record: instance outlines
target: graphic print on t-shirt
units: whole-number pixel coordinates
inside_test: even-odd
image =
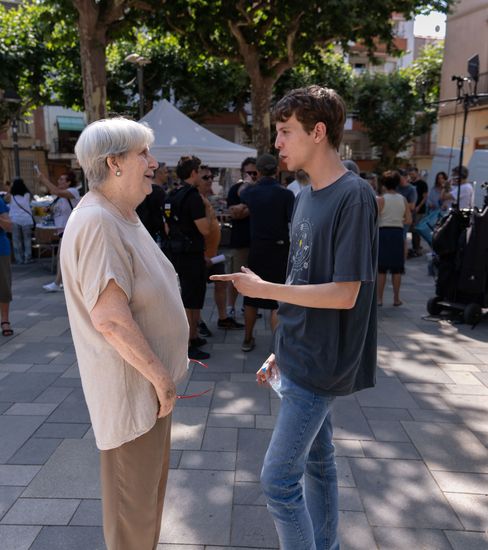
[[[294,225],[292,237],[290,257],[291,263],[287,283],[295,282],[298,280],[308,282],[308,273],[310,262],[312,243],[312,225],[309,219],[304,219]]]

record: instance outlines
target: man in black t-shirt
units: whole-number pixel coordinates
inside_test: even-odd
[[[229,189],[227,200],[227,205],[232,220],[230,240],[231,254],[231,271],[239,270],[243,265],[247,267],[250,241],[250,226],[249,211],[247,207],[241,200],[240,196],[242,191],[247,187],[256,183],[258,175],[256,164],[256,159],[253,157],[248,157],[241,163],[241,179]],[[238,294],[235,288],[229,284],[229,293],[228,302],[231,316],[235,315],[235,305]]]
[[[276,158],[269,154],[262,154],[257,160],[258,180],[256,184],[248,187],[241,192],[241,199],[248,208],[249,212],[251,240],[249,251],[248,267],[265,280],[278,283],[284,283],[286,278],[286,271],[289,248],[289,225],[293,211],[294,197],[293,193],[284,187],[275,179],[278,166]],[[278,303],[274,300],[265,300],[257,298],[244,297],[245,336],[241,347],[242,351],[248,352],[253,350],[255,346],[255,340],[253,334],[258,308],[270,310],[270,329],[275,330],[278,321],[277,316]]]
[[[201,161],[196,157],[181,157],[175,172],[182,182],[168,197],[165,209],[165,217],[168,227],[168,236],[165,249],[177,272],[180,280],[182,299],[187,314],[190,331],[189,349],[188,353],[190,358],[199,360],[208,359],[210,355],[198,348],[207,342],[198,336],[198,322],[200,318],[200,311],[203,307],[205,296],[207,276],[204,254],[204,238],[210,232],[210,215],[196,186],[200,182],[200,169]]]
[[[291,240],[286,284],[269,283],[245,267],[241,273],[217,276],[215,280],[231,280],[242,295],[280,301],[274,351],[257,374],[260,383],[270,380],[281,396],[281,406],[261,474],[262,487],[278,533],[281,548],[297,548],[338,549],[338,490],[332,431],[331,410],[335,397],[349,394],[375,385],[376,351],[376,287],[378,224],[378,210],[375,195],[368,183],[343,167],[338,152],[346,117],[345,104],[335,91],[315,85],[291,91],[276,104],[274,112],[277,134],[275,145],[289,171],[303,169],[310,175],[311,185],[300,193],[295,202],[291,228]]]
[[[412,237],[412,256],[419,256],[422,252],[422,248],[420,244],[421,237],[415,230],[415,224],[419,223],[425,215],[426,211],[426,203],[428,196],[428,185],[422,178],[421,180],[417,167],[410,167],[408,171],[410,183],[416,188],[417,194],[417,198],[414,211],[413,212]]]

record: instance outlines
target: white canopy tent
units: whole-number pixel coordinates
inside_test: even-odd
[[[151,152],[159,162],[164,162],[171,166],[175,166],[182,155],[196,155],[203,163],[213,167],[226,168],[240,168],[242,161],[247,157],[256,155],[256,150],[231,142],[216,135],[193,121],[166,100],[162,100],[155,105],[152,110],[139,121],[144,122],[154,131],[155,140],[151,148]]]

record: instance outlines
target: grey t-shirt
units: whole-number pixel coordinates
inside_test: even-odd
[[[355,306],[348,310],[311,308],[281,303],[278,311],[279,319],[275,342],[277,364],[284,374],[299,385],[320,394],[345,395],[375,385],[377,333],[376,284],[378,233],[378,213],[375,195],[368,183],[349,171],[328,187],[315,192],[311,187],[303,190],[296,199],[292,222],[291,242],[286,284],[299,285],[361,281],[361,285]]]

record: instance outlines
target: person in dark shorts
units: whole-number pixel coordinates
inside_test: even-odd
[[[177,176],[181,179],[181,184],[169,194],[165,207],[165,217],[168,227],[168,233],[164,249],[174,266],[180,281],[182,299],[188,319],[190,329],[188,356],[193,359],[201,360],[208,359],[211,355],[198,348],[206,344],[206,340],[198,336],[198,324],[205,297],[207,278],[207,270],[204,255],[204,237],[208,235],[210,230],[210,213],[196,187],[201,178],[200,171],[201,160],[194,156],[180,158],[176,170]]]
[[[225,274],[225,261],[219,261],[215,263],[215,259],[219,256],[218,249],[221,238],[221,228],[214,209],[208,198],[212,195],[212,173],[209,167],[205,165],[200,165],[200,181],[197,186],[210,217],[210,230],[207,236],[205,236],[205,260],[207,268],[207,278],[213,275]],[[214,284],[214,300],[217,308],[218,316],[217,327],[220,329],[230,330],[243,329],[245,325],[237,322],[234,318],[227,316],[227,292],[228,282],[216,281]],[[199,325],[199,331],[203,336],[202,329],[209,329],[201,319]]]
[[[400,177],[398,171],[388,171],[383,173],[380,182],[384,194],[377,198],[379,210],[379,247],[378,270],[378,305],[382,306],[387,273],[391,272],[394,298],[393,305],[398,306],[402,305],[400,294],[401,277],[404,272],[405,257],[404,252],[404,225],[410,225],[412,220],[412,214],[406,198],[398,192]]]
[[[248,207],[250,215],[250,228],[251,238],[248,262],[249,268],[266,280],[278,283],[285,283],[289,246],[289,224],[293,210],[294,198],[293,192],[286,189],[275,179],[278,165],[276,158],[268,154],[263,154],[257,160],[258,182],[241,192],[241,200]],[[271,310],[270,321],[272,331],[276,329],[278,304],[276,300],[270,300],[244,297],[245,334],[241,349],[247,353],[255,348],[255,340],[253,334],[258,308]]]
[[[241,163],[241,179],[230,188],[227,197],[227,204],[232,222],[231,223],[230,245],[231,251],[231,271],[239,270],[243,266],[247,266],[248,260],[250,241],[250,226],[249,211],[247,207],[241,200],[240,196],[241,192],[249,186],[255,184],[258,177],[258,173],[256,167],[256,158],[252,157],[248,157]],[[234,287],[230,285],[228,294],[229,312],[231,317],[235,316],[235,306],[238,294]]]

